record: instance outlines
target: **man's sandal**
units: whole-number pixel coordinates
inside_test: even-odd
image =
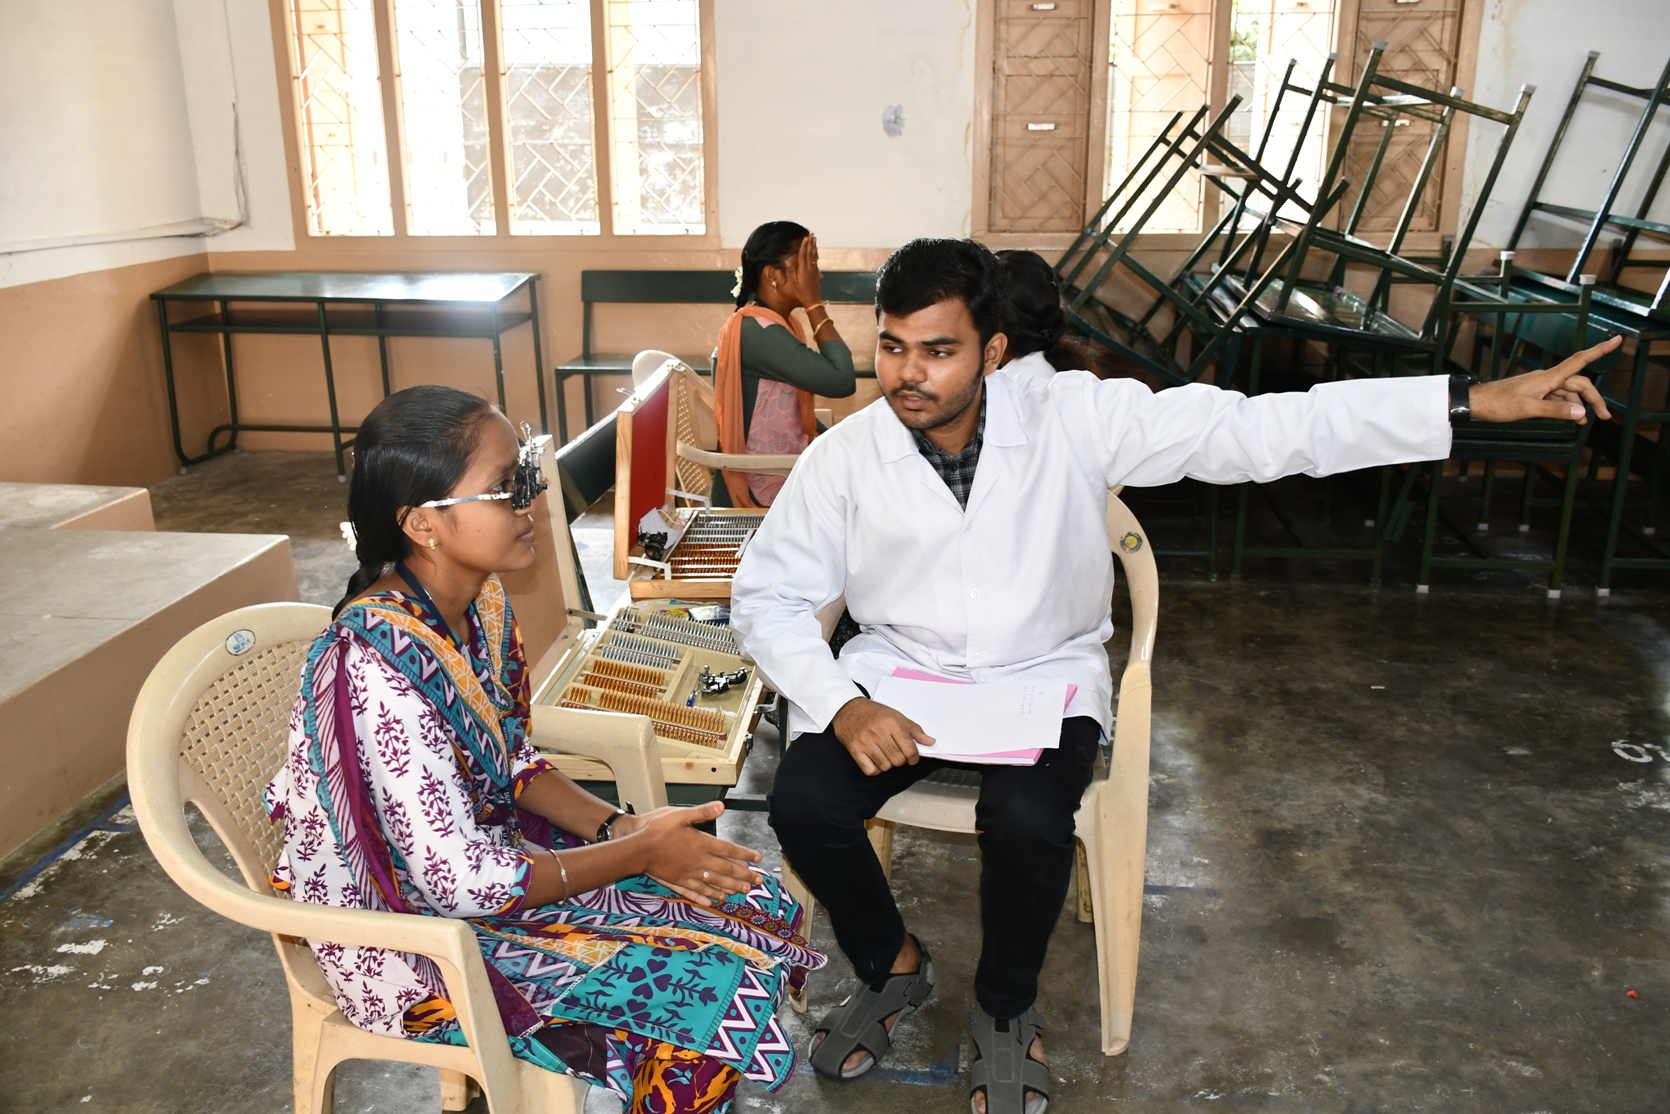
[[[1021,1017],[1009,1020],[995,1020],[976,1003],[973,1013],[972,1028],[977,1058],[972,1065],[970,1080],[970,1111],[979,1114],[974,1100],[977,1092],[985,1091],[987,1114],[1043,1114],[1048,1104],[1050,1076],[1046,1065],[1030,1057],[1031,1045],[1044,1029],[1037,1011],[1029,1008]],[[1032,1100],[1026,1101],[1027,1091],[1034,1092]]]
[[[891,1047],[891,1034],[885,1020],[897,1013],[901,1020],[925,1003],[933,988],[933,965],[927,950],[916,940],[920,959],[917,971],[889,976],[878,991],[863,985],[821,1020],[810,1044],[810,1063],[819,1073],[844,1079],[856,1078],[870,1070]],[[844,1063],[855,1051],[867,1054],[857,1067],[847,1070]]]

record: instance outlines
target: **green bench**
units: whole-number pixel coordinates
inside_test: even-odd
[[[591,386],[593,377],[630,375],[634,354],[598,354],[593,351],[593,307],[598,304],[697,304],[734,305],[735,274],[729,271],[665,271],[587,270],[580,275],[583,312],[582,353],[556,366],[557,416],[559,442],[567,442],[565,380],[578,375],[584,383],[584,412],[587,429],[596,424]],[[876,278],[874,272],[825,272],[821,291],[827,304],[874,304]],[[711,355],[681,356],[694,370],[711,374]]]

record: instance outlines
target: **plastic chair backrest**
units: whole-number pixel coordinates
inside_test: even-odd
[[[1117,494],[1110,492],[1107,502],[1106,522],[1110,547],[1120,561],[1132,607],[1131,645],[1127,662],[1127,670],[1139,664],[1145,666],[1151,661],[1157,629],[1158,603],[1158,574],[1153,550],[1141,525]]]
[[[251,888],[269,894],[268,877],[282,847],[282,828],[268,820],[262,798],[263,790],[285,760],[289,723],[308,649],[330,620],[329,608],[303,604],[276,604],[239,610],[221,618],[226,629],[217,649],[211,640],[202,659],[180,680],[172,711],[177,715],[191,701],[174,753],[185,799],[197,805],[211,823]],[[160,820],[169,827],[185,824],[183,812]]]
[[[638,353],[633,361],[631,374],[634,388],[641,386],[656,372],[670,361],[679,367],[687,367],[679,357],[659,350],[645,350]]]

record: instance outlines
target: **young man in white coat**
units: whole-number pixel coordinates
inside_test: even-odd
[[[1138,382],[1067,371],[1048,379],[990,376],[1003,359],[998,262],[973,241],[916,240],[896,251],[878,274],[876,375],[884,397],[817,438],[807,449],[744,556],[733,582],[731,625],[767,680],[789,700],[792,736],[770,797],[770,819],[786,858],[829,914],[837,941],[857,972],[860,989],[819,1023],[810,1058],[816,1070],[846,1079],[864,1073],[887,1052],[893,1022],[922,1003],[933,986],[929,953],[905,927],[863,826],[888,799],[938,768],[930,738],[900,713],[868,698],[900,666],[974,683],[1037,679],[1077,685],[1062,722],[1060,744],[1031,766],[984,766],[978,809],[983,945],[975,979],[973,1105],[990,1114],[1040,1114],[1049,1090],[1034,1002],[1048,940],[1065,899],[1073,863],[1073,812],[1092,775],[1097,744],[1110,726],[1113,685],[1104,645],[1110,637],[1113,570],[1104,524],[1107,491],[1114,486],[1158,487],[1186,477],[1226,484],[1446,458],[1454,422],[1548,417],[1587,420],[1583,402],[1610,416],[1581,367],[1617,347],[1617,337],[1552,369],[1475,387],[1443,375],[1328,382],[1305,393],[1246,396],[1199,384],[1154,393]],[[815,613],[840,597],[861,631],[834,657]]]

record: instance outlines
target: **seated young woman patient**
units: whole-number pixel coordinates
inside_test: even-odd
[[[618,1093],[634,1113],[724,1111],[743,1076],[775,1088],[790,1078],[795,1057],[774,1016],[785,989],[825,962],[800,936],[801,909],[756,867],[760,854],[698,830],[722,812],[720,804],[628,815],[585,791],[539,756],[529,742],[529,678],[518,631],[496,573],[526,568],[534,561],[531,484],[517,481],[520,448],[509,421],[482,399],[450,388],[420,385],[389,396],[360,425],[348,508],[360,563],[331,624],[310,649],[291,721],[288,760],[267,790],[268,809],[284,826],[284,849],[273,875],[275,886],[308,903],[467,919],[476,932],[514,1054],[549,1070],[573,1074]],[[426,1041],[465,1043],[435,964],[411,954],[310,942],[344,1016],[369,1032]]]
[[[720,330],[715,371],[715,414],[722,453],[799,454],[817,432],[812,397],[848,398],[857,388],[851,352],[839,334],[821,298],[821,276],[815,236],[794,221],[774,221],[757,227],[744,244],[735,294],[737,309]],[[785,480],[780,476],[725,472],[714,488],[715,504],[739,507],[770,506]],[[807,346],[805,332],[793,313],[796,308],[806,311],[816,349]]]

